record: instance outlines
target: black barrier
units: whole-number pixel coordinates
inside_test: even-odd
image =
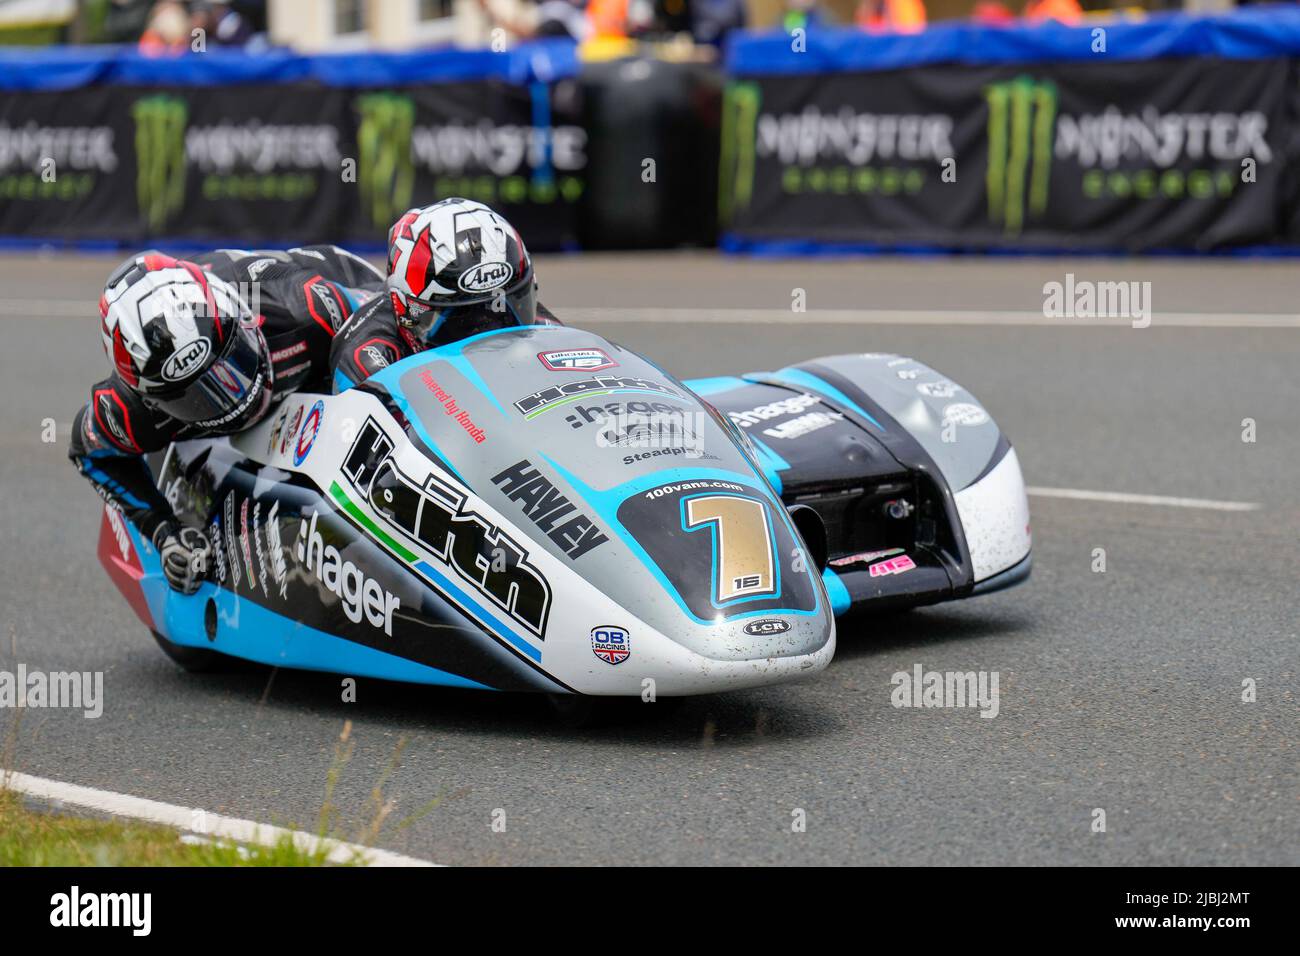
[[[1147,23],[1071,28],[1058,25],[991,30],[965,25],[912,38],[810,33],[801,53],[787,36],[750,38],[732,46],[723,126],[720,207],[731,248],[787,251],[910,246],[983,249],[1148,251],[1170,249],[1204,251],[1296,241],[1297,190],[1291,167],[1297,147],[1297,61],[1278,52],[1300,53],[1300,13],[1292,10],[1202,18],[1162,17]],[[1214,52],[1212,57],[1187,56],[1194,50]]]
[[[589,65],[580,74],[585,126],[589,133],[588,189],[579,218],[583,248],[665,248],[684,244],[711,245],[716,241],[717,176],[722,80],[717,70],[700,64],[663,62],[639,58]]]

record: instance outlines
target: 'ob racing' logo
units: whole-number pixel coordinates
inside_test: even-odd
[[[1057,91],[1054,84],[1022,76],[1010,81],[986,85],[984,93],[988,106],[987,136],[988,144],[986,186],[989,221],[1002,224],[1005,235],[1012,236],[1021,234],[1026,217],[1026,206],[1030,216],[1041,216],[1047,208],[1057,107]]]

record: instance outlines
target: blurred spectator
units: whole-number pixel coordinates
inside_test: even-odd
[[[153,4],[153,0],[111,0],[105,12],[101,35],[104,42],[125,44],[137,42],[145,31]]]
[[[591,26],[586,14],[586,0],[542,0],[537,9],[538,22],[535,34],[538,37],[568,37],[580,42],[588,38],[591,32]]]
[[[693,38],[697,43],[721,46],[726,34],[732,30],[744,28],[746,21],[746,12],[743,0],[691,0],[691,30]]]
[[[925,30],[927,18],[923,0],[861,0],[857,8],[855,19],[860,28],[873,32],[915,33]]]
[[[830,26],[835,24],[835,19],[828,11],[821,7],[818,0],[787,0],[785,12],[782,18],[783,29],[788,32],[801,28],[806,30],[812,28]]]
[[[976,23],[993,24],[1006,24],[1013,23],[1016,18],[1014,13],[1006,6],[997,0],[980,0],[975,5],[972,14],[972,18]]]
[[[250,24],[227,3],[198,0],[192,6],[192,28],[205,30],[208,45],[231,46],[244,46],[252,39],[254,31]]]
[[[151,11],[145,28],[139,39],[138,48],[146,54],[155,55],[179,52],[190,49],[190,19],[183,5],[175,0],[160,0]]]
[[[1062,23],[1071,25],[1080,23],[1083,18],[1083,12],[1078,0],[1029,0],[1024,12],[1025,17],[1031,21],[1055,20]]]
[[[535,34],[538,24],[538,7],[527,0],[455,0],[453,7],[456,25],[456,39],[459,46],[471,48],[493,47],[494,38],[507,42],[529,38]],[[497,30],[503,31],[494,35]]]

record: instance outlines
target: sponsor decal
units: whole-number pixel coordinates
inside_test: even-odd
[[[232,588],[238,588],[241,578],[239,555],[235,523],[234,506],[234,493],[230,492],[225,500],[224,507],[224,525],[229,556],[232,584]]]
[[[400,599],[389,592],[376,580],[350,561],[345,561],[333,545],[326,545],[322,534],[317,530],[318,514],[314,509],[309,518],[301,518],[296,545],[296,555],[299,563],[313,574],[325,588],[339,598],[345,615],[352,623],[360,623],[364,618],[371,627],[380,628],[391,638],[393,613],[401,606]]]
[[[119,447],[135,452],[141,451],[134,439],[129,426],[129,418],[125,405],[120,397],[111,388],[96,391],[96,419],[101,428],[109,433]]]
[[[836,567],[844,567],[859,563],[868,563],[875,559],[904,553],[902,548],[893,548],[880,550],[861,552],[830,560],[829,565]]]
[[[420,379],[428,391],[435,396],[444,409],[447,415],[452,417],[477,444],[482,444],[486,439],[486,433],[473,422],[468,412],[460,407],[454,397],[443,389],[433,377],[431,372],[427,369],[421,372]]]
[[[458,286],[465,292],[478,293],[497,289],[510,281],[514,274],[513,266],[506,262],[489,262],[476,265],[462,273],[458,280]]]
[[[626,628],[610,625],[594,627],[590,634],[593,653],[600,659],[611,665],[616,665],[627,659],[630,655],[630,637]]]
[[[120,508],[110,503],[105,503],[105,511],[107,519],[124,562],[130,563],[132,552],[132,546],[130,540]]]
[[[199,338],[179,347],[163,363],[161,374],[166,381],[173,382],[185,379],[199,368],[210,353],[210,342],[205,338]]]
[[[277,350],[271,353],[271,358],[273,362],[279,362],[307,351],[308,346],[306,341],[300,341],[281,349]]]
[[[264,373],[259,370],[245,397],[232,411],[217,419],[202,421],[196,423],[199,427],[208,428],[217,428],[243,416],[251,406],[262,398],[264,379]],[[238,392],[238,387],[237,383],[232,390]]]
[[[644,497],[650,500],[684,491],[705,490],[713,490],[717,489],[740,492],[745,491],[745,487],[738,484],[716,480],[700,480],[664,485],[650,490],[644,493]]]
[[[295,467],[300,466],[309,454],[313,446],[319,431],[323,417],[324,409],[323,401],[318,400],[312,407],[305,420],[295,448],[294,461]]]
[[[908,555],[904,554],[870,565],[869,570],[870,577],[878,577],[904,573],[917,567],[914,562]]]
[[[308,282],[308,288],[311,294],[324,309],[327,316],[323,321],[331,331],[340,327],[345,317],[343,308],[333,287],[317,276]]]
[[[267,524],[267,540],[270,553],[272,571],[282,599],[287,599],[287,564],[284,554],[278,517],[280,502],[276,500],[268,513]]]
[[[297,432],[303,416],[305,405],[298,405],[295,409],[290,423],[283,434],[279,449],[281,454],[287,453],[289,443]]]
[[[678,401],[685,401],[684,397],[674,388],[664,383],[637,377],[599,376],[546,387],[514,402],[514,407],[526,417],[530,419],[552,408],[584,396],[588,397],[620,392],[637,391],[661,394]]]
[[[280,442],[285,424],[288,416],[288,409],[287,405],[282,405],[277,414],[272,426],[266,452],[268,456],[274,454]]]
[[[792,439],[804,436],[834,424],[843,419],[843,415],[837,412],[829,411],[814,411],[763,430],[763,435],[776,439]]]
[[[413,476],[401,470],[393,454],[394,442],[373,419],[367,419],[344,461],[343,474],[370,508],[398,533],[451,568],[458,577],[537,638],[542,640],[552,598],[550,584],[532,563],[528,548],[475,512],[470,494],[431,468]],[[398,542],[383,542],[424,576],[421,556]],[[357,508],[336,484],[331,491],[351,513]]]
[[[576,371],[594,372],[619,366],[604,350],[597,348],[588,348],[539,352],[537,357],[546,369],[559,372]]]
[[[250,280],[256,281],[262,272],[271,265],[279,261],[274,258],[260,258],[249,264],[246,268]]]
[[[249,532],[249,499],[243,499],[240,508],[240,527],[239,534],[240,550],[243,556],[245,567],[247,571],[250,591],[256,591],[257,580],[254,571]]]
[[[523,460],[493,476],[491,480],[507,497],[521,506],[525,515],[571,559],[576,559],[609,540],[597,527],[592,519],[581,513],[570,499],[561,492],[527,460]]]
[[[953,423],[966,426],[975,426],[982,425],[990,421],[990,417],[982,407],[971,403],[953,403],[945,406],[943,412],[943,424]]]
[[[389,355],[385,352],[392,352],[391,348],[375,344],[366,344],[358,348],[356,358],[358,364],[364,367],[381,369],[387,367],[391,364]],[[361,355],[365,355],[365,363],[361,359]]]
[[[779,400],[744,411],[727,413],[732,422],[744,429],[771,419],[800,413],[821,402],[817,396],[807,393]]]
[[[765,619],[747,623],[743,628],[745,634],[753,636],[764,636],[785,633],[791,629],[791,625],[787,621],[776,619]]]
[[[268,586],[268,564],[265,549],[263,543],[261,515],[261,502],[256,502],[253,509],[252,522],[253,537],[258,569],[258,579],[263,593],[270,597],[270,592]]]
[[[215,560],[218,583],[224,584],[228,574],[224,534],[223,534],[219,517],[214,516],[209,528],[209,538],[212,543]]]
[[[950,398],[955,396],[960,387],[953,382],[945,381],[922,383],[916,386],[917,393],[934,398]]]

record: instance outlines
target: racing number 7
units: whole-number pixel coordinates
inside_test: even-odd
[[[772,593],[776,590],[771,524],[767,508],[762,502],[752,498],[729,495],[708,495],[688,499],[685,503],[685,527],[688,532],[711,526],[714,534],[714,603],[720,605],[742,597]]]

